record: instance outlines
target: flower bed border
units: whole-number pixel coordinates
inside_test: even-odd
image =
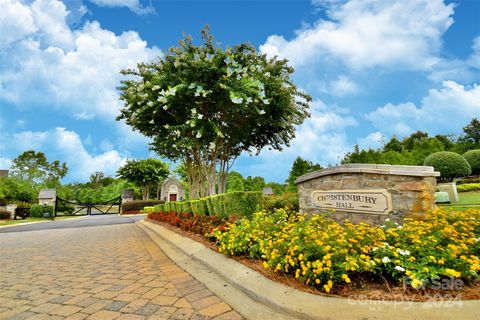
[[[476,319],[480,308],[480,300],[424,302],[404,301],[353,300],[340,297],[334,297],[310,294],[270,280],[257,272],[221,254],[207,248],[198,242],[182,236],[160,225],[145,221],[140,221],[139,224],[155,233],[161,238],[181,251],[191,259],[198,261],[220,277],[227,279],[231,285],[240,289],[255,300],[282,310],[286,313],[305,319],[324,319],[328,317],[346,319],[371,318],[375,317],[383,319],[412,319],[412,314],[417,318],[428,319],[432,318],[439,319]],[[170,257],[174,262],[174,257]]]

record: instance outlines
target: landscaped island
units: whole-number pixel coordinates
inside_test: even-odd
[[[214,243],[217,250],[229,256],[242,257],[262,264],[267,274],[276,279],[295,279],[297,283],[328,293],[344,294],[360,288],[367,290],[382,288],[386,291],[391,290],[396,292],[400,289],[419,296],[434,290],[451,294],[467,288],[471,291],[465,298],[478,296],[478,286],[480,266],[480,210],[470,209],[462,212],[439,209],[431,211],[423,222],[405,218],[402,225],[389,221],[381,226],[372,226],[364,223],[354,224],[347,221],[340,223],[334,221],[328,214],[307,216],[288,209],[272,209],[271,203],[276,200],[259,201],[257,205],[269,208],[255,213],[239,211],[242,218],[232,215],[219,215],[219,208],[228,209],[231,203],[226,197],[217,196],[202,199],[206,204],[206,212],[198,212],[198,202],[169,203],[148,208],[150,221],[163,222],[200,235]],[[238,209],[248,202],[239,200],[243,194],[239,193],[234,198]]]

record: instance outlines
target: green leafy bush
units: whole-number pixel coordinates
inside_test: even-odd
[[[198,206],[199,200],[191,200],[190,202],[191,210],[193,214],[198,214]]]
[[[471,177],[467,177],[456,179],[455,180],[457,186],[462,184],[479,183],[480,183],[480,177],[475,177],[469,176]]]
[[[289,212],[299,212],[299,201],[297,193],[284,193],[284,194],[277,196],[278,195],[263,196],[262,208],[268,212],[273,211],[276,209],[285,209]]]
[[[467,161],[470,165],[471,169],[471,174],[476,175],[480,175],[480,149],[475,149],[477,150],[470,150],[463,154],[463,156]]]
[[[147,213],[154,212],[155,208],[154,206],[147,206],[143,208],[143,211]]]
[[[209,215],[213,216],[214,214],[214,208],[213,201],[213,197],[207,197],[206,199],[205,197],[207,204],[207,210]]]
[[[67,203],[59,202],[61,201],[57,202],[57,213],[70,214],[74,212],[75,211],[75,207],[72,205]]]
[[[460,192],[461,192],[480,191],[480,183],[472,183],[468,184],[465,184],[457,185],[457,191]]]
[[[122,206],[122,213],[126,213],[130,211],[139,211],[144,209],[144,207],[149,206],[153,206],[155,205],[164,203],[164,201],[158,200],[148,200],[144,201],[140,200],[133,200],[135,201],[130,201],[122,203],[121,208]]]
[[[471,173],[471,169],[469,164],[465,158],[459,154],[452,152],[443,151],[431,154],[425,159],[424,164],[426,166],[433,166],[435,170],[441,173],[440,180],[451,180],[456,177],[460,177],[467,176]]]
[[[223,210],[227,217],[231,215],[235,215],[241,218],[245,217],[250,219],[252,217],[253,213],[261,209],[262,196],[262,192],[257,192],[254,191],[250,192],[235,192],[219,195],[223,202]]]
[[[53,215],[54,211],[54,207],[52,206],[45,206],[38,204],[33,204],[30,209],[30,217],[37,218],[42,218],[44,213],[47,212],[51,215],[49,216]]]
[[[203,216],[208,215],[208,209],[207,204],[208,200],[205,198],[201,199],[200,198],[196,204],[197,208],[196,207],[197,211],[196,214]]]
[[[8,211],[4,210],[0,210],[0,220],[5,220],[10,219],[11,215],[12,214]]]
[[[177,207],[179,207],[178,211],[181,213],[192,214],[192,201],[184,201],[180,202],[177,202]]]
[[[168,202],[164,204],[164,208],[165,212],[169,212],[172,211],[171,208],[171,202]]]

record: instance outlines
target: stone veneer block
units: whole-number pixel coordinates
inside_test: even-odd
[[[423,166],[382,165],[370,164],[349,164],[316,171],[297,178],[296,182],[299,194],[300,212],[315,214],[330,212],[334,209],[333,218],[340,222],[346,219],[356,223],[361,222],[372,224],[383,224],[386,218],[401,223],[404,218],[424,219],[427,212],[435,208],[435,202],[436,178],[441,174],[434,171],[433,167]]]

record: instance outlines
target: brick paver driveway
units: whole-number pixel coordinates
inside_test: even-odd
[[[140,228],[133,224],[115,224],[117,225],[4,233],[0,233],[0,319],[241,319],[239,315],[200,283],[172,262],[148,237]]]

